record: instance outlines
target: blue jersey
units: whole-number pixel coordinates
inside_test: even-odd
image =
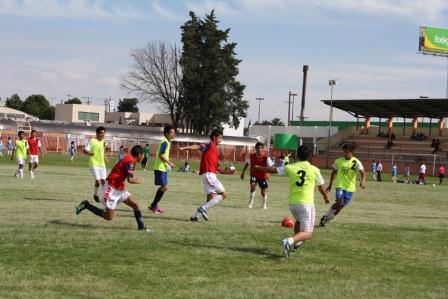
[[[398,168],[395,164],[393,167],[392,165],[392,169],[391,172],[392,176],[397,176]]]

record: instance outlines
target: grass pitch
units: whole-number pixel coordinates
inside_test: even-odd
[[[287,203],[288,184],[286,178],[271,176],[267,210],[262,210],[260,195],[256,195],[256,208],[247,209],[248,181],[241,181],[238,175],[220,177],[229,197],[223,202],[209,211],[210,221],[195,223],[187,221],[191,214],[205,199],[198,174],[170,173],[169,189],[160,203],[167,213],[158,216],[148,212],[147,207],[156,192],[152,172],[136,171],[143,183],[139,185],[128,185],[128,189],[140,203],[147,224],[157,232],[152,235],[137,231],[132,209],[120,204],[114,220],[107,222],[86,211],[76,216],[73,210],[83,198],[92,199],[92,181],[85,158],[77,157],[76,163],[69,163],[67,156],[49,156],[41,164],[34,180],[29,179],[26,172],[24,181],[12,177],[17,165],[5,157],[0,159],[0,298],[7,298],[309,298],[446,298],[448,289],[448,186],[423,186],[369,182],[366,190],[355,193],[351,204],[325,228],[316,228],[313,238],[287,260],[282,255],[280,241],[292,232],[279,226],[281,219],[289,214]],[[328,208],[316,193],[316,215],[317,221]],[[329,172],[324,172],[327,181]]]

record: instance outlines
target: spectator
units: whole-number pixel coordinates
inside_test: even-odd
[[[422,161],[420,165],[419,172],[419,181],[424,184],[426,184],[426,166],[424,161]]]
[[[118,153],[118,161],[120,161],[124,156],[124,147],[122,144],[119,148]]]
[[[409,164],[406,164],[404,174],[404,178],[403,178],[405,183],[408,183],[410,179],[410,168]]]
[[[376,179],[376,164],[377,164],[376,160],[372,160],[371,165],[372,175],[373,173],[373,178],[376,182],[377,177]]]
[[[440,165],[438,170],[439,176],[439,184],[442,184],[445,172],[445,167],[444,169],[443,165]]]
[[[391,170],[392,181],[393,183],[397,183],[398,166],[397,166],[396,162],[394,162],[392,167]]]
[[[440,144],[441,146],[441,143],[439,139],[435,139],[431,146],[435,149],[431,152],[433,153],[437,153],[435,152],[441,151]]]
[[[382,171],[383,167],[381,162],[379,161],[377,161],[376,168],[377,181],[381,182],[382,181],[381,176]]]
[[[392,140],[395,140],[396,139],[396,135],[392,132],[390,136],[391,141]]]
[[[391,149],[391,148],[394,144],[391,139],[392,138],[389,138],[385,146],[386,149]]]
[[[186,172],[184,173],[190,172],[190,166],[188,162],[186,161],[182,167],[181,165],[180,171],[182,172]]]

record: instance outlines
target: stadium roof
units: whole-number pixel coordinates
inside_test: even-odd
[[[356,117],[377,117],[381,118],[396,117],[412,118],[415,117],[424,117],[433,118],[448,117],[448,98],[419,98],[417,99],[375,99],[361,100],[357,99],[349,100],[333,100],[332,103],[333,107],[343,110]],[[330,106],[331,102],[330,100],[323,100],[323,103]]]

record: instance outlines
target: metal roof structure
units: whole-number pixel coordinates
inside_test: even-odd
[[[355,117],[376,117],[380,118],[397,117],[409,118],[420,117],[435,118],[448,117],[448,98],[418,98],[416,99],[367,99],[363,100],[359,99],[343,100],[323,100],[322,102],[327,105],[334,107],[347,112]]]

